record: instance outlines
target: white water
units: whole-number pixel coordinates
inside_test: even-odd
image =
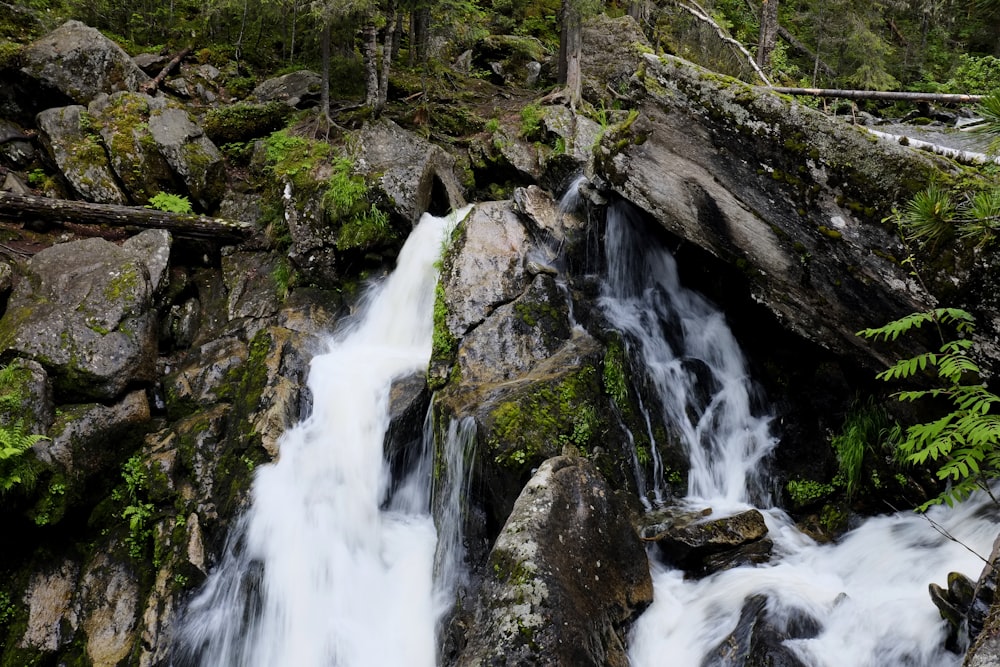
[[[785,645],[806,665],[824,667],[945,667],[961,665],[961,657],[943,650],[946,627],[926,590],[931,581],[945,586],[948,571],[960,571],[975,580],[984,563],[958,543],[945,539],[926,518],[932,519],[978,553],[988,555],[999,528],[996,509],[985,498],[976,498],[953,510],[937,507],[925,518],[912,513],[872,518],[833,545],[820,545],[798,532],[785,513],[772,507],[764,476],[764,464],[775,443],[767,414],[761,412],[741,354],[721,314],[708,301],[679,285],[673,257],[654,245],[622,204],[609,209],[607,234],[608,276],[602,305],[614,325],[622,331],[628,347],[637,349],[660,400],[663,421],[673,425],[690,453],[691,467],[687,502],[696,507],[713,507],[715,517],[747,509],[754,503],[762,508],[775,546],[770,564],[729,570],[698,581],[684,580],[683,573],[654,563],[654,602],[634,626],[630,639],[630,663],[635,667],[700,667],[735,628],[746,598],[759,593],[768,596],[767,616],[775,625],[806,613],[821,624],[820,634],[812,638],[786,640]],[[739,660],[711,665],[743,665]],[[650,480],[658,491],[662,480]]]
[[[181,627],[174,664],[210,667],[384,667],[398,665],[430,667],[436,663],[436,623],[450,604],[454,583],[433,581],[437,535],[430,513],[431,467],[425,458],[390,500],[390,477],[382,446],[388,423],[388,399],[392,379],[425,371],[430,357],[436,262],[447,235],[467,209],[446,219],[425,215],[405,243],[392,276],[369,292],[357,321],[330,341],[326,353],[314,357],[308,382],[314,401],[312,415],[281,437],[279,461],[259,469],[252,488],[252,505],[235,530],[223,561],[190,605]],[[445,556],[454,577],[459,570],[452,553]]]

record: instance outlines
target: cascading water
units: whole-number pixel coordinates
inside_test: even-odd
[[[616,204],[609,208],[606,237],[608,275],[601,303],[611,323],[621,330],[627,345],[636,349],[659,400],[664,422],[672,425],[687,448],[691,459],[688,502],[697,507],[712,506],[716,516],[748,509],[753,502],[762,509],[774,547],[770,564],[724,571],[698,581],[686,580],[683,573],[654,563],[654,602],[637,622],[630,637],[630,661],[634,667],[742,665],[741,658],[717,650],[739,623],[741,611],[753,596],[766,596],[766,618],[777,628],[805,620],[819,627],[806,638],[786,639],[783,646],[805,665],[820,667],[942,667],[959,665],[962,657],[943,649],[946,627],[926,592],[929,582],[945,583],[948,572],[959,571],[975,578],[984,563],[966,547],[986,556],[997,533],[997,508],[986,498],[975,498],[954,509],[934,508],[926,518],[910,513],[872,518],[834,544],[820,545],[798,531],[785,513],[771,506],[763,465],[776,441],[749,378],[740,351],[721,314],[703,298],[679,285],[674,260],[665,249],[656,248],[625,204]],[[959,541],[952,541],[934,528],[931,520]]]
[[[425,215],[407,240],[392,276],[369,292],[360,318],[331,341],[326,352],[313,358],[309,381],[314,403],[312,415],[281,437],[279,461],[259,469],[253,485],[251,507],[238,523],[222,561],[187,610],[180,627],[173,664],[212,667],[385,667],[389,665],[433,666],[437,659],[436,623],[448,606],[461,568],[456,565],[454,534],[440,559],[447,563],[449,581],[434,581],[436,531],[429,511],[433,447],[425,445],[423,457],[389,499],[390,470],[383,456],[383,442],[388,424],[389,389],[394,378],[426,370],[431,346],[436,261],[449,231],[467,210],[443,218]]]

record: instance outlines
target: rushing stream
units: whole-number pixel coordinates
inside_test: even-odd
[[[654,563],[654,602],[635,625],[630,638],[630,660],[635,667],[743,666],[741,656],[717,650],[737,626],[743,607],[752,596],[766,596],[766,620],[780,632],[799,627],[799,638],[786,640],[784,646],[803,664],[820,667],[943,667],[961,664],[961,657],[942,649],[946,628],[926,589],[931,581],[944,586],[949,571],[958,571],[976,579],[984,563],[964,547],[937,532],[928,517],[978,553],[988,555],[998,528],[996,508],[981,497],[954,509],[936,508],[925,518],[910,512],[870,519],[832,545],[819,545],[795,529],[787,514],[773,506],[765,477],[767,458],[775,443],[765,405],[756,394],[741,353],[720,312],[699,295],[679,285],[673,256],[654,245],[626,204],[615,204],[609,209],[606,239],[608,273],[602,304],[612,323],[624,333],[628,346],[636,348],[659,398],[663,417],[687,447],[691,464],[687,503],[695,508],[712,507],[715,518],[758,506],[763,512],[775,547],[769,565],[734,568],[697,581],[685,579],[682,572]],[[651,480],[650,487],[659,489],[660,480]]]
[[[430,511],[430,446],[390,498],[390,471],[382,451],[388,420],[389,389],[394,379],[425,371],[430,357],[436,263],[447,233],[467,210],[447,218],[423,217],[400,253],[397,268],[388,279],[371,290],[355,322],[337,333],[324,352],[313,359],[308,383],[314,399],[312,415],[281,437],[279,461],[259,469],[252,490],[252,505],[231,536],[225,557],[186,612],[172,664],[211,667],[432,667],[436,662],[436,624],[450,602],[459,571],[452,553],[435,553],[438,539]],[[468,428],[456,424],[454,441],[463,447],[469,443]],[[462,491],[460,478],[444,491],[442,502]],[[443,542],[446,548],[461,540],[461,534],[445,530]],[[435,558],[447,576],[433,580]]]

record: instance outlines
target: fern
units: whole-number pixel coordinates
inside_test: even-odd
[[[28,433],[22,417],[16,416],[22,409],[24,399],[19,390],[19,374],[24,372],[23,368],[14,365],[0,366],[0,426],[0,493],[6,493],[17,487],[28,489],[34,484],[36,473],[31,458],[26,455],[31,447],[38,442],[47,438],[43,435]]]
[[[948,486],[940,495],[923,504],[919,509],[924,510],[933,504],[961,502],[978,488],[985,487],[987,480],[1000,477],[1000,414],[996,411],[1000,404],[1000,397],[989,390],[980,380],[980,368],[971,356],[972,342],[967,337],[944,341],[937,353],[926,353],[898,361],[876,377],[889,381],[912,379],[922,373],[936,377],[938,386],[929,389],[907,390],[894,394],[899,400],[912,402],[927,399],[943,399],[950,403],[951,411],[935,419],[909,426],[898,445],[904,460],[912,464],[936,466],[935,475]],[[974,317],[962,309],[939,308],[925,312],[912,314],[878,328],[866,329],[857,334],[868,339],[891,341],[929,322],[951,325],[958,334],[971,336],[975,331]]]

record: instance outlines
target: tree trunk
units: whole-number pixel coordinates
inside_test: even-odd
[[[322,72],[321,93],[320,108],[324,118],[330,122],[330,54],[331,22],[329,18],[324,18],[321,33],[321,46]]]
[[[760,15],[760,29],[756,60],[757,64],[766,72],[770,72],[770,59],[777,42],[778,30],[778,0],[763,0]]]
[[[379,96],[379,84],[377,54],[377,29],[373,20],[369,18],[362,29],[362,55],[365,74],[365,106],[376,108]]]
[[[161,70],[154,78],[144,83],[140,87],[140,91],[149,94],[155,91],[174,68],[176,68],[185,57],[192,52],[193,47],[186,47],[176,54]]]
[[[409,66],[414,67],[419,63],[425,62],[427,55],[427,50],[428,34],[430,23],[430,12],[429,7],[423,6],[418,6],[412,10],[410,18],[410,49]]]
[[[839,89],[777,87],[771,86],[767,89],[783,94],[851,99],[864,99],[894,101],[929,102],[965,104],[973,104],[981,101],[983,95],[929,93],[902,91],[882,91]]]
[[[380,113],[384,107],[387,101],[389,80],[389,76],[394,48],[394,41],[395,33],[394,28],[396,20],[396,3],[393,1],[389,3],[386,12],[386,24],[383,49],[382,52],[382,68],[380,74],[379,86],[375,108],[376,116]]]
[[[559,69],[559,82],[565,85],[565,95],[572,109],[576,109],[581,100],[582,94],[581,52],[582,44],[582,19],[580,11],[574,0],[563,0],[562,5]]]
[[[177,236],[200,239],[216,240],[225,244],[232,244],[246,239],[253,230],[248,223],[194,215],[171,213],[152,209],[110,205],[25,195],[20,196],[0,191],[0,219],[18,222],[42,221],[59,224],[69,222],[82,225],[105,225],[115,227],[159,228],[168,230]]]

